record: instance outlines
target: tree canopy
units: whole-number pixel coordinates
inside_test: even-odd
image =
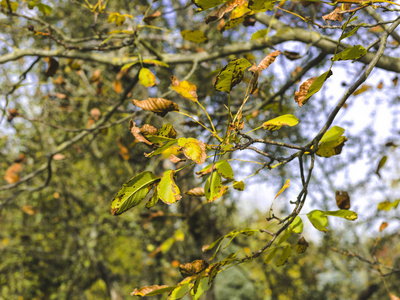
[[[7,299],[118,299],[155,296],[161,299],[374,299],[400,297],[399,214],[399,175],[398,74],[400,70],[399,4],[394,1],[341,1],[203,0],[181,1],[35,0],[23,1],[1,0],[1,66],[0,167],[3,178],[0,187],[0,247],[3,259],[0,263],[0,297]]]

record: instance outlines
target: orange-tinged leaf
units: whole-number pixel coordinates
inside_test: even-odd
[[[140,142],[146,143],[147,144],[151,146],[154,144],[152,143],[146,139],[143,135],[139,134],[141,133],[141,129],[137,127],[136,126],[135,121],[134,123],[131,119],[130,124],[130,128],[131,132],[136,139]]]
[[[398,80],[398,76],[395,76],[392,80],[394,86],[397,86]]]
[[[22,208],[22,209],[26,214],[30,215],[34,215],[36,213],[36,209],[33,206],[29,205],[24,205]]]
[[[387,226],[388,228],[388,223],[386,222],[382,222],[382,224],[380,226],[379,231],[382,232]]]
[[[158,17],[161,16],[161,12],[158,10],[152,14],[146,16],[143,20],[146,24],[151,24],[152,21]]]
[[[278,50],[277,50],[273,52],[264,57],[260,63],[258,64],[257,68],[260,72],[261,71],[267,68],[275,61],[276,57],[280,55],[281,52]]]
[[[336,191],[335,193],[335,197],[337,205],[340,209],[346,209],[346,210],[350,209],[350,198],[347,192],[345,191]]]
[[[169,159],[171,162],[176,164],[177,163],[182,161],[186,161],[186,159],[183,159],[178,157],[173,154],[172,153],[169,157]]]
[[[352,95],[355,96],[359,95],[371,89],[373,87],[367,84],[363,84],[361,87],[354,92],[353,93]]]
[[[290,179],[287,179],[287,180],[283,186],[277,194],[276,193],[275,199],[284,191],[290,186]]]
[[[400,298],[391,293],[390,294],[390,300],[400,300]]]
[[[187,81],[184,81],[180,82],[175,76],[171,76],[171,82],[172,80],[171,88],[181,95],[182,96],[190,100],[194,101],[198,101],[197,91],[196,93],[197,88],[194,84]]]
[[[205,189],[201,187],[197,187],[192,189],[191,189],[188,191],[184,193],[191,196],[201,197],[205,195],[204,190]]]
[[[142,68],[139,73],[139,82],[145,87],[151,87],[155,85],[155,81],[156,79],[154,74],[147,68]]]
[[[56,153],[58,154],[53,155],[53,160],[62,160],[66,158],[66,156],[60,153]]]
[[[378,89],[382,89],[383,87],[383,80],[382,82],[381,80],[377,86]]]
[[[97,108],[93,108],[92,110],[91,108],[90,114],[94,120],[97,120],[95,121],[99,120],[99,119],[101,115],[101,111]]]
[[[335,8],[335,10],[328,14],[321,17],[329,24],[328,20],[329,21],[333,21],[342,22],[344,17],[344,15],[340,12],[342,12],[349,9],[351,5],[352,4],[344,4],[342,10],[342,5],[339,5],[339,6]]]
[[[300,90],[295,92],[295,100],[298,104],[300,107],[304,105],[307,102],[306,97],[307,94],[309,89],[312,84],[317,78],[318,77],[312,77],[303,82],[300,87],[299,89]]]
[[[119,153],[124,160],[129,160],[130,157],[128,148],[123,145],[121,141],[119,135],[117,138],[117,141],[119,149]]]
[[[20,163],[14,163],[7,169],[5,174],[4,179],[10,184],[18,182],[20,180],[20,176],[19,175],[22,171],[22,164]]]
[[[179,268],[182,276],[185,277],[192,276],[198,274],[204,270],[209,266],[208,262],[204,260],[195,260],[190,263],[180,264]]]
[[[114,91],[118,94],[122,92],[122,85],[120,80],[114,80],[112,84],[113,88]]]
[[[162,117],[164,117],[168,112],[173,111],[179,111],[179,107],[175,102],[162,98],[149,98],[145,100],[132,100],[133,104],[145,110],[154,112],[155,113]]]

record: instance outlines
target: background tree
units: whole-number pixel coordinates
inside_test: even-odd
[[[213,299],[344,299],[370,299],[399,295],[398,219],[397,120],[398,90],[396,73],[400,73],[399,36],[395,30],[400,22],[398,4],[389,1],[355,2],[196,1],[185,3],[178,1],[3,1],[1,5],[2,23],[0,58],[2,77],[0,166],[4,178],[0,196],[2,261],[0,265],[1,297],[36,299],[124,299],[137,286],[134,295],[158,294],[175,299],[188,295]],[[384,100],[384,119],[390,119],[391,130],[375,129],[380,119],[371,117],[363,128],[358,123],[361,97]],[[267,193],[268,211],[258,211],[251,203],[251,185]],[[378,101],[369,101],[370,110],[381,111]],[[360,220],[335,222],[333,216],[355,220],[357,211]],[[316,230],[312,225],[326,233],[314,239]],[[253,213],[245,216],[243,206]],[[174,206],[161,203],[178,201]]]

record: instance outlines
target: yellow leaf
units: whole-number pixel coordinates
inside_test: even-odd
[[[287,179],[287,180],[283,186],[277,194],[276,193],[275,199],[286,189],[290,186],[290,179]]]
[[[155,81],[156,79],[154,74],[147,68],[142,68],[139,73],[139,82],[145,87],[151,87],[155,85]]]
[[[179,139],[178,140],[178,145],[183,148],[183,152],[186,157],[192,160],[198,164],[200,164],[204,163],[207,156],[205,150],[205,145],[202,141],[192,138],[181,138]]]
[[[185,81],[180,82],[175,76],[171,76],[171,82],[172,80],[171,88],[181,95],[182,96],[190,100],[198,102],[198,98],[196,90],[197,90],[196,86],[192,83]]]
[[[185,40],[196,43],[204,43],[208,41],[208,39],[204,34],[202,31],[196,30],[185,30],[181,32],[181,35]]]

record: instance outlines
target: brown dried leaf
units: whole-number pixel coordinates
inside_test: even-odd
[[[131,296],[140,296],[144,297],[145,296],[151,292],[161,289],[169,287],[166,285],[154,285],[152,286],[147,286],[139,288],[140,289],[135,288],[135,289],[131,294]]]
[[[17,182],[20,180],[20,176],[19,175],[22,171],[22,164],[20,163],[14,163],[7,169],[5,174],[4,179],[10,184]]]
[[[196,172],[196,175],[200,175],[197,177],[200,178],[210,173],[211,173],[212,167],[215,171],[215,163],[214,165],[210,165],[209,168],[205,169],[207,170]]]
[[[307,101],[305,99],[309,89],[312,84],[317,78],[318,77],[312,77],[303,82],[300,87],[299,89],[300,90],[295,92],[295,100],[301,108]]]
[[[56,72],[59,66],[59,64],[57,60],[51,57],[45,57],[44,59],[48,64],[47,70],[45,71],[45,75],[48,77],[53,77]]]
[[[171,162],[176,164],[177,163],[182,161],[186,161],[186,159],[182,159],[172,154],[171,154],[169,158],[169,159]]]
[[[101,71],[100,69],[96,69],[93,73],[90,81],[95,83],[96,82],[100,81],[101,79]]]
[[[386,222],[382,222],[382,224],[380,226],[379,231],[382,232],[387,226],[388,228],[388,223]]]
[[[179,107],[175,102],[162,98],[149,98],[146,100],[132,100],[133,104],[145,110],[151,111],[162,117],[164,117],[168,112],[173,111],[179,111]]]
[[[277,50],[273,52],[264,57],[264,59],[258,64],[257,68],[260,72],[261,71],[265,69],[274,62],[276,58],[281,52],[278,50]]]
[[[11,122],[14,118],[19,116],[19,114],[17,110],[18,109],[7,109],[7,110],[9,114],[7,120],[9,122]]]
[[[140,134],[141,130],[140,128],[136,127],[136,124],[131,119],[130,124],[130,128],[131,132],[136,139],[140,142],[142,142],[147,144],[151,146],[154,144],[152,143],[145,138],[145,137]]]
[[[395,76],[392,80],[394,86],[397,86],[398,80],[398,76]]]
[[[156,12],[150,15],[147,15],[143,20],[145,23],[149,25],[153,20],[162,15],[161,14],[161,13],[158,9]]]
[[[243,4],[246,1],[244,0],[230,0],[230,1],[215,9],[208,15],[205,19],[206,24],[221,19],[224,15],[224,14],[229,12],[233,10],[236,6]]]
[[[391,293],[389,294],[390,296],[390,300],[400,300],[400,298]]]
[[[65,84],[64,78],[60,75],[55,79],[53,81],[54,84],[58,84],[60,85]]]
[[[130,156],[129,157],[129,152],[128,148],[123,145],[121,141],[119,135],[117,138],[117,141],[119,149],[119,153],[124,160],[129,160]]]
[[[159,131],[155,127],[149,124],[145,124],[141,127],[141,131],[144,135],[148,134],[146,135],[157,135],[157,131]]]
[[[309,244],[304,237],[301,237],[299,241],[297,243],[294,248],[296,252],[300,253],[304,253],[307,249],[309,245]]]
[[[383,81],[380,81],[377,87],[378,89],[382,89],[383,87]]]
[[[197,274],[201,272],[206,269],[209,265],[207,261],[201,260],[196,260],[190,263],[180,264],[179,268],[182,276],[185,277],[192,276]]]
[[[322,17],[329,25],[329,22],[327,21],[335,21],[342,22],[344,17],[342,12],[346,11],[346,10],[350,9],[351,5],[352,4],[344,4],[342,10],[342,5],[339,6],[335,8],[336,9],[329,14]]]
[[[205,195],[204,188],[202,187],[198,187],[191,189],[188,191],[184,193],[188,195],[191,196],[201,197]]]
[[[217,30],[222,31],[223,31],[224,27],[225,27],[226,23],[224,19],[221,19],[218,24],[217,26]]]
[[[335,197],[337,205],[340,209],[344,209],[348,210],[350,207],[350,198],[347,192],[345,191],[336,191],[335,193]]]
[[[285,51],[281,53],[288,59],[294,61],[292,60],[296,60],[299,59],[301,57],[299,53],[297,52],[289,51]]]

